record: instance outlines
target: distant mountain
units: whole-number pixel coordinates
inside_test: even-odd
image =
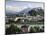
[[[44,16],[44,9],[43,9],[39,7],[38,8],[34,8],[28,12],[29,14],[34,16],[35,15],[40,15]]]
[[[21,14],[25,14],[23,13],[28,14],[35,16],[33,15],[44,15],[44,10],[42,8],[38,7],[39,8],[27,8],[23,10],[18,12],[16,11],[17,12],[10,11],[6,11],[6,15],[10,15]]]
[[[26,14],[28,14],[28,13],[31,9],[32,8],[29,8],[25,9],[18,13],[23,14],[25,13]]]
[[[19,14],[25,14],[23,13],[27,14],[31,9],[32,8],[27,8],[23,10],[18,12],[16,11],[17,12],[9,11],[9,10],[5,12],[7,16],[8,15]]]

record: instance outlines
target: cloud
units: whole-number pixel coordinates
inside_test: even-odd
[[[43,5],[43,3],[38,3],[26,2],[18,2],[11,0],[13,1],[7,1],[6,4],[6,8],[7,12],[9,9],[9,11],[18,12],[22,11],[24,9],[29,8],[27,7],[31,8],[35,8],[39,7],[44,8]]]
[[[12,6],[6,5],[6,10],[15,11],[19,12],[20,11],[28,7],[20,6]]]

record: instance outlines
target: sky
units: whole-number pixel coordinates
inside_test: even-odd
[[[23,10],[23,9],[30,8],[35,8],[39,7],[43,8],[43,3],[38,3],[26,2],[21,2],[19,1],[20,2],[16,1],[11,0],[13,1],[9,0],[7,1],[6,2],[6,11],[8,11],[19,12]]]

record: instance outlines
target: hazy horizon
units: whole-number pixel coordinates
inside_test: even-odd
[[[27,2],[23,2],[11,1],[6,1],[6,12],[12,12],[10,11],[15,12],[19,12],[25,9],[30,8],[35,8],[39,7],[43,8],[43,3],[37,3]]]

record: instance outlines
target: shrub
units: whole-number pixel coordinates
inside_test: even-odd
[[[16,25],[15,27],[12,23],[11,26],[7,29],[6,30],[6,34],[15,34],[20,32],[20,30]]]

